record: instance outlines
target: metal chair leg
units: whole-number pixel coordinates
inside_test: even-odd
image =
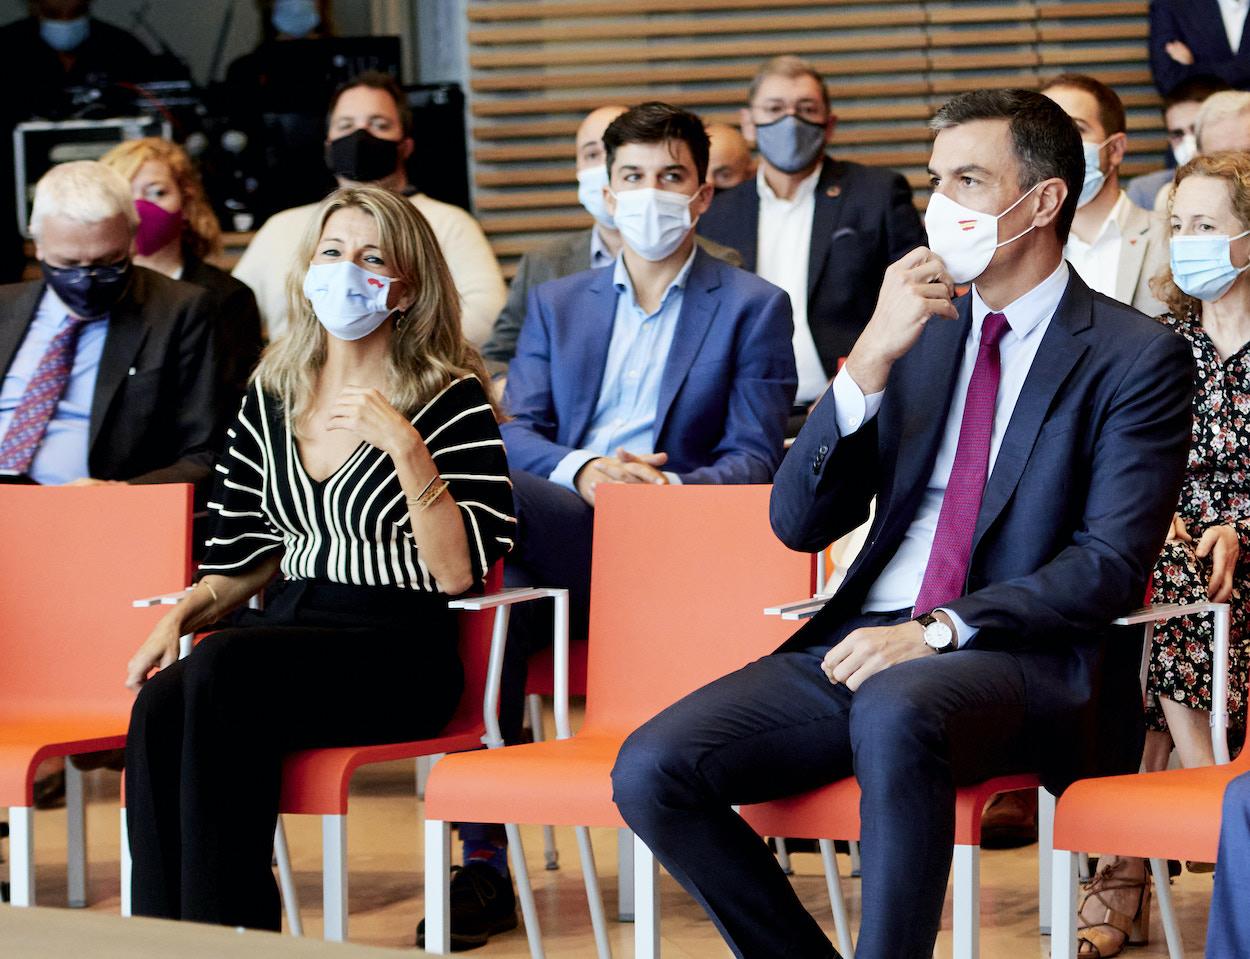
[[[9,810],[10,848],[9,864],[10,886],[10,902],[13,906],[26,907],[35,905],[33,830],[33,806],[10,806]]]
[[[323,891],[324,937],[327,941],[344,941],[347,934],[348,911],[347,907],[346,826],[346,815],[322,815],[323,857]]]
[[[635,918],[634,873],[634,834],[629,828],[619,828],[617,832],[618,848],[618,922],[633,922]]]
[[[635,835],[633,839],[634,854],[635,926],[634,932],[635,948],[635,959],[658,959],[660,952],[660,923],[658,885],[658,864],[648,847]]]
[[[1038,824],[1039,834],[1038,860],[1039,880],[1039,928],[1041,934],[1046,935],[1051,932],[1052,858],[1055,808],[1056,801],[1054,796],[1042,786],[1038,788]]]
[[[1077,865],[1077,855],[1067,850],[1056,849],[1052,851],[1051,934],[1051,959],[1076,959],[1078,949],[1077,942],[1077,894],[1078,888]]]
[[[86,871],[87,870],[85,800],[83,772],[74,765],[72,758],[67,757],[65,761],[65,777],[67,824],[67,901],[70,908],[83,908],[87,905],[86,886]]]
[[[848,845],[851,870],[850,875],[853,879],[861,875],[862,866],[859,841],[850,841]]]
[[[954,849],[953,874],[953,953],[954,959],[975,959],[979,956],[980,894],[980,847],[976,845],[956,845]]]
[[[781,868],[784,874],[788,876],[792,876],[794,872],[790,859],[787,846],[787,840],[783,837],[773,837],[776,851],[776,857]]]
[[[542,696],[535,694],[528,694],[526,698],[526,706],[531,733],[534,742],[545,742],[545,732]],[[559,854],[555,839],[554,828],[550,825],[542,825],[543,836],[545,869],[550,871],[559,869]]]
[[[612,952],[607,931],[605,913],[598,878],[589,827],[580,826],[575,829],[594,934],[598,959],[612,959]]]
[[[1155,892],[1170,959],[1184,959],[1185,953],[1179,924],[1172,901],[1167,861],[1160,858],[1151,858],[1150,865],[1154,880]]]
[[[819,844],[836,932],[839,952],[845,957],[853,957],[853,947],[848,914],[841,885],[833,840],[821,839]]]
[[[450,865],[451,851],[449,822],[427,819],[425,825],[424,858],[425,910],[425,951],[430,954],[445,955],[450,953]]]
[[[545,959],[537,910],[520,833],[519,825],[509,822],[505,827],[509,850],[509,862],[513,869],[525,924],[531,959]]]
[[[292,937],[302,937],[303,933],[300,905],[294,882],[283,817],[279,814],[275,831],[274,845],[279,875],[279,882],[289,930]]]
[[[132,861],[128,836],[128,828],[126,808],[122,807],[120,811],[120,856],[120,916],[129,918],[132,914]]]

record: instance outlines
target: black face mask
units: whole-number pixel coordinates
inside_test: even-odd
[[[359,129],[351,134],[331,141],[326,145],[325,156],[328,167],[337,175],[355,183],[368,183],[380,180],[394,173],[398,166],[399,141],[384,140],[373,135],[364,129]]]
[[[131,277],[131,262],[127,259],[114,264],[80,267],[54,267],[41,260],[39,264],[46,282],[73,315],[89,319],[103,316],[111,311],[127,290]]]

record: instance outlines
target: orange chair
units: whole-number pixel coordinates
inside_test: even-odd
[[[1217,858],[1224,791],[1231,779],[1250,769],[1250,749],[1243,749],[1236,760],[1229,763],[1227,739],[1227,704],[1229,613],[1227,604],[1202,603],[1187,607],[1159,607],[1179,616],[1185,612],[1213,612],[1215,617],[1212,722],[1213,749],[1218,765],[1081,780],[1069,787],[1060,799],[1055,812],[1054,830],[1051,956],[1055,959],[1074,959],[1077,955],[1077,850],[1102,850],[1150,860],[1170,959],[1183,959],[1185,954],[1178,924],[1170,901],[1167,858],[1214,862]]]
[[[683,695],[779,646],[794,628],[789,623],[759,620],[758,608],[775,597],[812,591],[812,557],[785,549],[771,532],[767,516],[768,486],[701,486],[657,487],[633,485],[601,487],[596,508],[586,712],[583,728],[570,739],[566,721],[557,724],[558,741],[520,745],[493,752],[453,755],[435,765],[426,788],[426,948],[437,955],[449,951],[449,820],[576,825],[600,957],[610,955],[586,826],[621,828],[625,825],[611,799],[610,772],[621,744],[634,729]],[[652,957],[658,953],[655,864],[646,846],[635,840],[635,955]],[[522,902],[533,956],[542,956],[535,908]],[[557,647],[557,674],[566,666]],[[511,861],[524,858],[518,846]]]
[[[133,597],[182,587],[190,570],[192,487],[185,485],[86,488],[2,486],[0,494],[0,805],[9,807],[12,904],[23,906],[34,904],[33,781],[37,767],[45,759],[123,748],[134,696],[123,685],[125,664],[160,614],[137,612],[129,608]],[[70,906],[85,906],[85,836],[80,773],[67,762],[69,837],[68,881]]]

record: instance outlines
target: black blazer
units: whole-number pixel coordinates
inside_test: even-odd
[[[215,349],[205,291],[136,266],[129,288],[111,314],[94,390],[90,417],[88,465],[91,478],[142,483],[197,482],[207,477],[211,467],[215,426],[214,373]],[[41,280],[0,286],[0,376],[6,373],[27,331],[45,287]]]
[[[1195,372],[1189,344],[1166,327],[1104,296],[1092,293],[1073,270],[1067,289],[1040,345],[1000,446],[977,519],[965,595],[946,605],[978,631],[971,647],[1004,651],[1018,660],[1027,685],[1026,719],[1036,755],[1029,757],[1053,791],[1083,776],[1137,771],[1144,734],[1139,677],[1141,629],[1108,627],[1109,621],[1138,606],[1176,506],[1188,454]],[[772,527],[791,548],[815,551],[863,522],[876,495],[876,513],[864,547],[833,599],[786,644],[796,648],[819,644],[834,625],[859,612],[869,589],[897,550],[919,507],[936,457],[971,321],[969,293],[959,300],[960,321],[931,320],[913,349],[893,367],[878,416],[849,437],[839,437],[832,395],[816,406],[776,475],[771,504]]]
[[[181,279],[207,290],[209,294],[208,308],[213,320],[217,360],[217,392],[218,422],[222,429],[237,415],[250,376],[256,365],[263,347],[261,318],[255,296],[249,287],[225,271],[194,257],[186,256]]]
[[[808,323],[827,375],[834,376],[839,358],[846,356],[871,316],[886,267],[927,240],[907,182],[896,171],[826,158],[816,188],[808,271]],[[760,204],[757,183],[754,178],[719,194],[697,224],[697,232],[740,252],[747,270],[756,271]]]
[[[1154,0],[1150,5],[1149,55],[1152,74],[1158,91],[1165,95],[1181,82],[1194,76],[1216,76],[1238,90],[1250,87],[1250,37],[1244,28],[1238,51],[1235,55],[1230,47],[1217,0]],[[1194,64],[1187,66],[1173,60],[1166,52],[1166,43],[1180,40],[1189,48],[1194,58]],[[1250,17],[1245,26],[1250,27]]]

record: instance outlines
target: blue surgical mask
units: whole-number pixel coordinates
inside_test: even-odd
[[[1105,175],[1100,167],[1102,150],[1111,139],[1107,138],[1100,145],[1083,141],[1083,146],[1085,169],[1084,180],[1081,192],[1078,199],[1077,207],[1081,208],[1090,202],[1100,193],[1105,181]]]
[[[272,25],[280,33],[292,37],[304,37],[310,34],[320,26],[321,18],[316,0],[275,0],[271,18]]]
[[[41,39],[56,51],[65,53],[72,51],[83,44],[88,37],[90,30],[89,17],[84,16],[71,20],[41,19],[39,24]]]
[[[577,172],[579,202],[594,218],[604,228],[611,230],[616,228],[615,222],[607,207],[604,191],[609,182],[606,164],[599,163]]]
[[[1170,241],[1170,267],[1174,283],[1183,293],[1206,302],[1218,301],[1231,287],[1239,275],[1250,268],[1250,263],[1239,268],[1232,265],[1230,247],[1231,241],[1250,235],[1250,229],[1236,236],[1211,235],[1173,236]]]

